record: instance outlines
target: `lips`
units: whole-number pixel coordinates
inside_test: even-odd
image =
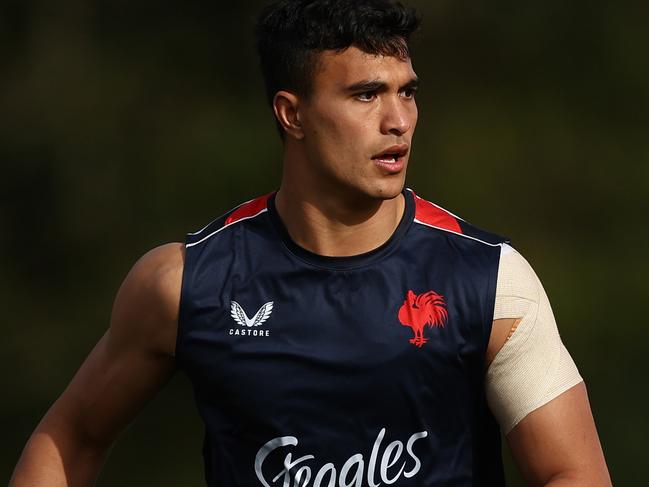
[[[402,160],[408,152],[409,148],[408,144],[402,144],[400,145],[394,145],[372,156],[372,159],[383,164],[396,164],[400,159]]]
[[[396,145],[389,147],[373,156],[372,159],[377,167],[378,167],[385,173],[394,175],[399,173],[405,168],[405,157],[408,153],[410,147],[406,144],[402,144],[400,145]]]

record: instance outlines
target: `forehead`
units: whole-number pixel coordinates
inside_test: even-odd
[[[410,58],[402,59],[397,57],[371,54],[366,53],[355,47],[351,46],[343,51],[324,51],[319,56],[318,65],[313,77],[312,84],[313,91],[342,88],[364,80],[381,81],[390,85],[394,84],[398,86],[407,83],[416,77]]]

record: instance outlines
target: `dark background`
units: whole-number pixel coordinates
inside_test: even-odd
[[[0,479],[8,478],[28,435],[105,330],[115,290],[134,261],[147,249],[182,237],[240,202],[278,187],[281,145],[265,102],[251,35],[254,16],[263,2],[88,1],[4,0],[0,5],[0,302],[2,313]],[[586,380],[605,453],[616,485],[638,485],[646,476],[646,439],[649,435],[646,353],[648,274],[646,212],[649,187],[649,88],[648,37],[649,2],[543,1],[413,1],[425,18],[414,48],[414,66],[424,84],[417,98],[421,114],[407,183],[419,192],[481,227],[510,236],[544,281],[565,341]],[[201,427],[186,378],[179,375],[143,412],[115,445],[98,486],[202,486]],[[523,485],[510,468],[511,485]]]

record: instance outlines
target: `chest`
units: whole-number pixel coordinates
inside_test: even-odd
[[[483,312],[485,292],[460,262],[387,261],[368,268],[345,271],[335,271],[283,264],[278,258],[238,264],[234,258],[229,266],[205,271],[206,275],[196,279],[185,304],[183,352],[190,373],[205,390],[219,391],[219,396],[238,397],[238,407],[256,404],[255,398],[266,397],[273,404],[284,404],[288,398],[303,397],[347,408],[367,403],[367,396],[403,397],[424,392],[434,397],[459,384],[470,386],[481,371],[485,344]]]

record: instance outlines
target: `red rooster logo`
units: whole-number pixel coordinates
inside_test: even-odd
[[[414,336],[409,342],[420,348],[429,340],[423,336],[424,327],[427,325],[431,327],[436,326],[443,327],[448,317],[445,301],[443,296],[433,291],[430,291],[417,295],[413,291],[409,290],[406,299],[403,304],[399,309],[398,318],[402,325],[412,328]]]

